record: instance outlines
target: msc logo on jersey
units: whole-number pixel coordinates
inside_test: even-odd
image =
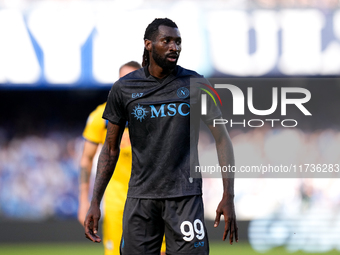
[[[134,107],[136,108],[134,108],[132,113],[130,114],[133,114],[135,118],[141,122],[144,118],[145,120],[146,114],[147,113],[149,112],[145,110],[147,109],[144,108],[138,104],[139,105]]]
[[[182,116],[186,116],[189,115],[190,111],[190,105],[186,103],[182,103],[177,106],[177,104],[175,103],[172,103],[168,104],[163,104],[157,109],[154,105],[150,105],[151,109],[151,116],[150,118],[162,117],[171,116],[175,116],[177,113]]]
[[[171,103],[169,104],[162,104],[161,106],[149,105],[150,109],[150,119],[169,116],[172,117],[178,114],[182,116],[188,116],[190,113],[190,105],[186,103],[181,103],[179,104],[175,103]],[[148,113],[147,109],[142,106],[138,105],[133,110],[131,114],[141,122],[147,117],[147,113]]]
[[[182,87],[178,89],[177,92],[177,96],[180,98],[186,98],[188,97],[190,93],[188,89],[184,87]]]

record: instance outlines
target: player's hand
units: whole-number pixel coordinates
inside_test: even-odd
[[[84,224],[87,212],[88,212],[90,205],[89,201],[87,200],[85,201],[81,201],[79,202],[78,215],[78,220],[80,223],[80,224],[84,226]]]
[[[101,214],[99,206],[95,205],[91,205],[85,219],[84,225],[85,229],[85,237],[94,242],[100,243],[101,242],[101,238],[97,235],[98,231],[98,225]]]
[[[229,240],[230,244],[232,244],[235,237],[235,241],[238,242],[238,229],[236,219],[235,209],[234,205],[233,198],[229,198],[224,194],[222,199],[217,208],[216,212],[216,216],[215,220],[214,227],[217,227],[219,224],[221,215],[223,214],[224,215],[225,225],[223,237],[223,242],[227,237],[229,232]]]

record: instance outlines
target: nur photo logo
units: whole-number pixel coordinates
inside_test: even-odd
[[[201,115],[208,115],[208,105],[207,101],[208,95],[213,101],[216,107],[218,107],[218,100],[222,112],[224,110],[223,101],[232,100],[232,116],[244,116],[246,107],[251,114],[262,117],[261,118],[243,119],[244,120],[226,119],[222,118],[213,120],[213,126],[220,125],[230,124],[230,127],[263,127],[267,122],[273,129],[279,122],[282,127],[296,127],[299,122],[295,119],[289,118],[285,119],[277,118],[270,118],[269,115],[273,114],[280,107],[280,116],[287,116],[287,106],[290,105],[297,108],[304,116],[311,116],[312,114],[305,105],[311,98],[311,94],[309,90],[305,88],[293,87],[285,87],[277,88],[279,87],[266,88],[267,91],[271,89],[271,106],[266,109],[257,109],[254,105],[254,91],[260,88],[246,87],[246,97],[242,90],[237,85],[219,83],[212,86],[207,84],[206,82],[196,82],[198,85],[198,89],[202,90],[201,99]],[[215,90],[217,89],[229,90],[228,98],[224,98]],[[294,94],[294,97],[290,96]],[[267,116],[264,118],[261,116]]]

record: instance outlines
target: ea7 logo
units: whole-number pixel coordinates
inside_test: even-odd
[[[197,248],[201,246],[202,248],[204,245],[204,241],[200,242],[196,242],[194,243],[194,247]]]
[[[132,98],[137,98],[142,96],[144,94],[142,93],[132,93]]]

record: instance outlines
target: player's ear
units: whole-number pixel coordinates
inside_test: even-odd
[[[144,42],[145,47],[147,51],[150,51],[152,47],[152,41],[147,39],[145,39]]]

